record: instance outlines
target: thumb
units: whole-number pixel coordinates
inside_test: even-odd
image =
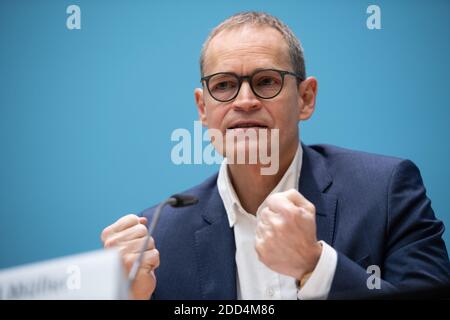
[[[148,223],[148,221],[146,217],[139,217],[139,223],[145,225],[149,224]]]

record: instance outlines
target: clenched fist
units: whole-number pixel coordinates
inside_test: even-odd
[[[307,274],[313,271],[319,260],[322,250],[321,244],[317,241],[316,234],[315,209],[314,205],[305,198],[296,189],[292,189],[285,192],[275,193],[271,195],[267,198],[267,206],[261,212],[258,218],[256,233],[256,251],[261,262],[276,272],[290,276],[300,280]]]
[[[109,248],[113,247],[118,248],[122,257],[127,273],[129,273],[133,264],[138,257],[141,249],[144,244],[147,233],[147,219],[143,217],[139,217],[133,214],[129,214],[121,218],[111,225],[105,228],[101,235],[101,239],[105,248]],[[159,265],[159,252],[155,247],[153,238],[151,238],[144,253],[141,264],[131,289],[132,298],[137,299],[149,299],[151,296],[156,286],[156,280],[154,271]]]

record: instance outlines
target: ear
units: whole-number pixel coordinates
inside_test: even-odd
[[[194,91],[195,102],[196,102],[198,112],[199,116],[199,120],[201,121],[203,126],[207,127],[207,120],[205,104],[204,100],[203,91],[201,88],[196,88]]]
[[[317,80],[313,77],[309,77],[303,81],[299,85],[299,104],[301,109],[299,115],[299,120],[305,120],[309,119],[312,115],[315,109],[316,97],[317,96],[318,84]]]

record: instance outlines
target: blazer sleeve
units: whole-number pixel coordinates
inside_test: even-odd
[[[385,245],[383,249],[383,265],[379,266],[381,272],[380,289],[369,289],[367,283],[369,278],[372,274],[358,264],[339,252],[336,270],[328,298],[362,298],[376,295],[401,291],[413,291],[435,286],[450,285],[450,264],[445,244],[442,238],[444,227],[443,223],[436,218],[431,206],[431,202],[426,195],[426,191],[418,168],[410,160],[404,160],[397,165],[392,172],[388,186],[386,234]]]

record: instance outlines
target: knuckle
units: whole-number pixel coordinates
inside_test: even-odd
[[[157,249],[153,249],[148,251],[147,251],[144,256],[144,261],[143,265],[148,266],[146,267],[154,268],[158,267],[160,262],[159,256],[159,252]]]
[[[258,223],[260,223],[260,221],[265,221],[265,218],[266,220],[269,212],[269,211],[268,207],[266,207],[262,209],[260,213],[260,220],[258,220]]]
[[[301,211],[304,214],[314,214],[316,209],[314,205],[315,204],[313,204],[309,202],[310,203],[306,203],[303,207]]]
[[[110,228],[109,226],[105,228],[104,228],[102,232],[101,233],[100,237],[102,242],[106,242],[105,241],[107,238],[110,232]]]
[[[284,203],[280,203],[279,207],[281,212],[284,213],[289,214],[292,210],[291,204],[290,206],[289,203],[283,202]]]
[[[153,237],[149,237],[147,249],[151,249],[155,248],[155,243]]]
[[[278,201],[280,197],[280,195],[279,193],[276,193],[272,194],[268,196],[266,201],[267,201],[268,206],[271,207],[275,205]]]
[[[135,236],[138,237],[142,237],[146,235],[147,235],[147,230],[146,226],[142,224],[137,224],[139,225],[135,225],[136,231]]]
[[[160,254],[158,250],[157,249],[153,249],[154,251],[155,267],[158,267],[160,263]]]
[[[107,248],[111,248],[117,246],[118,242],[118,239],[115,237],[111,237],[107,239],[106,239],[104,243],[104,247]]]
[[[302,213],[302,210],[299,210],[299,207],[292,207],[288,214],[286,216],[287,221],[288,219],[288,223],[295,223],[300,216],[301,218]]]
[[[275,235],[279,233],[280,230],[275,230],[271,229],[273,230],[266,232],[265,238],[264,241],[266,243],[270,243],[275,239]]]
[[[294,188],[292,188],[290,189],[285,192],[290,195],[295,195],[299,194],[298,190]]]
[[[123,222],[128,222],[133,225],[138,224],[139,224],[139,217],[137,215],[133,214],[129,214],[125,215],[122,219],[123,219]]]
[[[127,219],[134,220],[138,220],[138,218],[136,214],[133,214],[132,213],[125,215],[126,220]]]

